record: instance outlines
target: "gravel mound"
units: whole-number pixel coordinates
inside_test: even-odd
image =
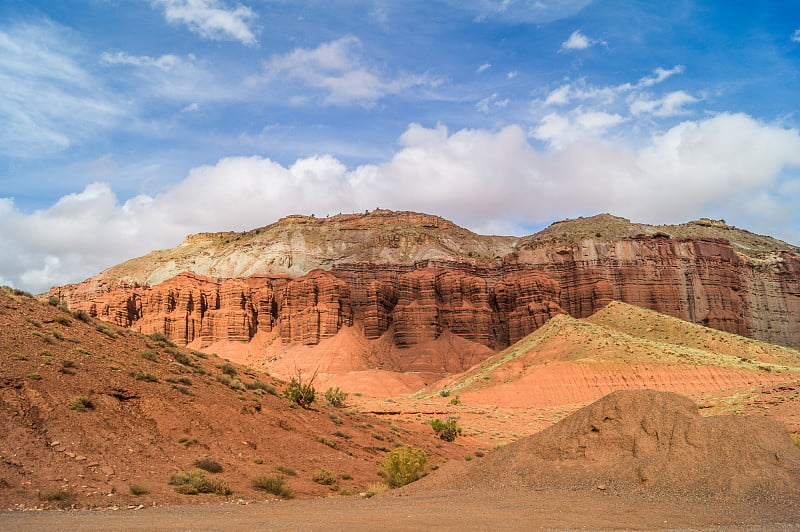
[[[731,415],[727,416],[701,417],[695,404],[687,398],[673,393],[648,390],[627,390],[612,393],[537,434],[517,441],[468,466],[455,467],[428,478],[428,484],[461,489],[503,488],[561,489],[640,490],[655,494],[670,493],[707,498],[763,500],[786,499],[800,502],[800,452],[781,423],[764,417]]]

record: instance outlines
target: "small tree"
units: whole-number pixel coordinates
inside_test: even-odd
[[[419,479],[425,474],[425,470],[427,466],[427,455],[425,451],[407,446],[402,446],[392,451],[386,455],[380,465],[380,475],[383,477],[390,488],[397,488],[403,486]]]
[[[462,429],[458,427],[456,418],[448,417],[444,422],[437,418],[435,418],[430,422],[433,430],[440,439],[450,442],[454,441],[458,435],[462,434]]]
[[[295,403],[304,408],[308,408],[315,400],[315,390],[313,382],[317,374],[316,370],[308,382],[304,382],[300,370],[298,369],[295,376],[291,377],[288,387],[284,390],[283,394],[290,402]]]

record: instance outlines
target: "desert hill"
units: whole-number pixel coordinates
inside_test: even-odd
[[[262,373],[195,351],[176,347],[161,335],[146,336],[38,301],[25,294],[2,287],[0,299],[0,507],[64,506],[99,507],[253,499],[274,497],[253,489],[250,481],[260,476],[282,476],[297,497],[326,496],[335,487],[338,493],[359,493],[378,481],[377,464],[390,449],[402,442],[426,449],[434,461],[450,457],[457,447],[437,445],[430,430],[419,433],[361,414],[354,409],[328,407],[320,390],[312,409],[295,408],[280,394],[286,384]],[[206,458],[223,469],[207,476],[233,492],[229,495],[179,495],[168,482],[173,473],[196,470],[195,462]],[[330,471],[332,484],[322,485],[311,480],[322,469]]]
[[[797,518],[797,502],[800,498],[800,450],[793,443],[783,425],[763,416],[734,415],[701,417],[697,405],[687,398],[673,393],[648,390],[627,390],[611,393],[540,432],[507,445],[478,462],[452,466],[448,470],[409,486],[408,491],[432,490],[446,488],[461,490],[494,490],[511,488],[531,492],[550,489],[573,490],[603,490],[618,495],[623,492],[638,491],[657,497],[676,495],[709,501],[717,499],[756,502],[763,505],[777,504]]]
[[[193,235],[175,249],[158,251],[109,269],[79,284],[53,288],[49,295],[94,317],[144,333],[160,332],[178,344],[251,363],[273,361],[291,365],[296,358],[327,357],[325,342],[357,346],[353,370],[424,374],[423,382],[461,371],[530,334],[558,314],[584,319],[612,301],[621,301],[720,330],[794,348],[800,347],[800,255],[797,247],[707,219],[674,226],[648,226],[606,214],[559,222],[532,236],[521,238],[477,235],[439,217],[409,212],[376,211],[321,219],[292,215],[271,225],[248,232]]]
[[[789,383],[793,390],[800,378],[800,352],[715,330],[620,302],[613,302],[590,317],[577,319],[561,314],[523,339],[467,371],[438,383],[429,394],[435,395],[443,390],[450,394],[459,394],[464,402],[526,408],[589,403],[615,390],[645,388],[683,393],[732,391]],[[793,418],[787,422],[798,423]]]

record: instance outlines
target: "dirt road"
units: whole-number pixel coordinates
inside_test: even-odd
[[[504,493],[452,492],[398,496],[391,494],[370,499],[323,499],[299,501],[269,501],[246,505],[231,504],[198,506],[179,506],[129,510],[0,512],[0,529],[10,531],[69,530],[105,531],[126,530],[186,530],[196,531],[219,530],[354,530],[623,530],[800,530],[800,507],[791,503],[778,509],[764,506],[681,500],[658,500],[630,494],[622,495],[598,492],[565,492],[557,491]]]

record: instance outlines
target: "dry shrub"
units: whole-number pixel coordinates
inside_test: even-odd
[[[283,498],[292,498],[292,491],[283,478],[279,476],[274,476],[264,475],[253,479],[252,484],[253,488],[259,490],[264,491]]]
[[[427,455],[425,451],[407,446],[402,446],[392,451],[384,457],[380,465],[380,469],[379,474],[383,477],[390,488],[397,488],[410,483],[424,476],[427,465]]]
[[[218,478],[209,478],[203,470],[198,469],[190,472],[181,472],[173,473],[170,477],[169,484],[176,486],[175,491],[181,494],[194,495],[202,493],[215,493],[221,495],[227,495],[232,493],[224,479]]]

